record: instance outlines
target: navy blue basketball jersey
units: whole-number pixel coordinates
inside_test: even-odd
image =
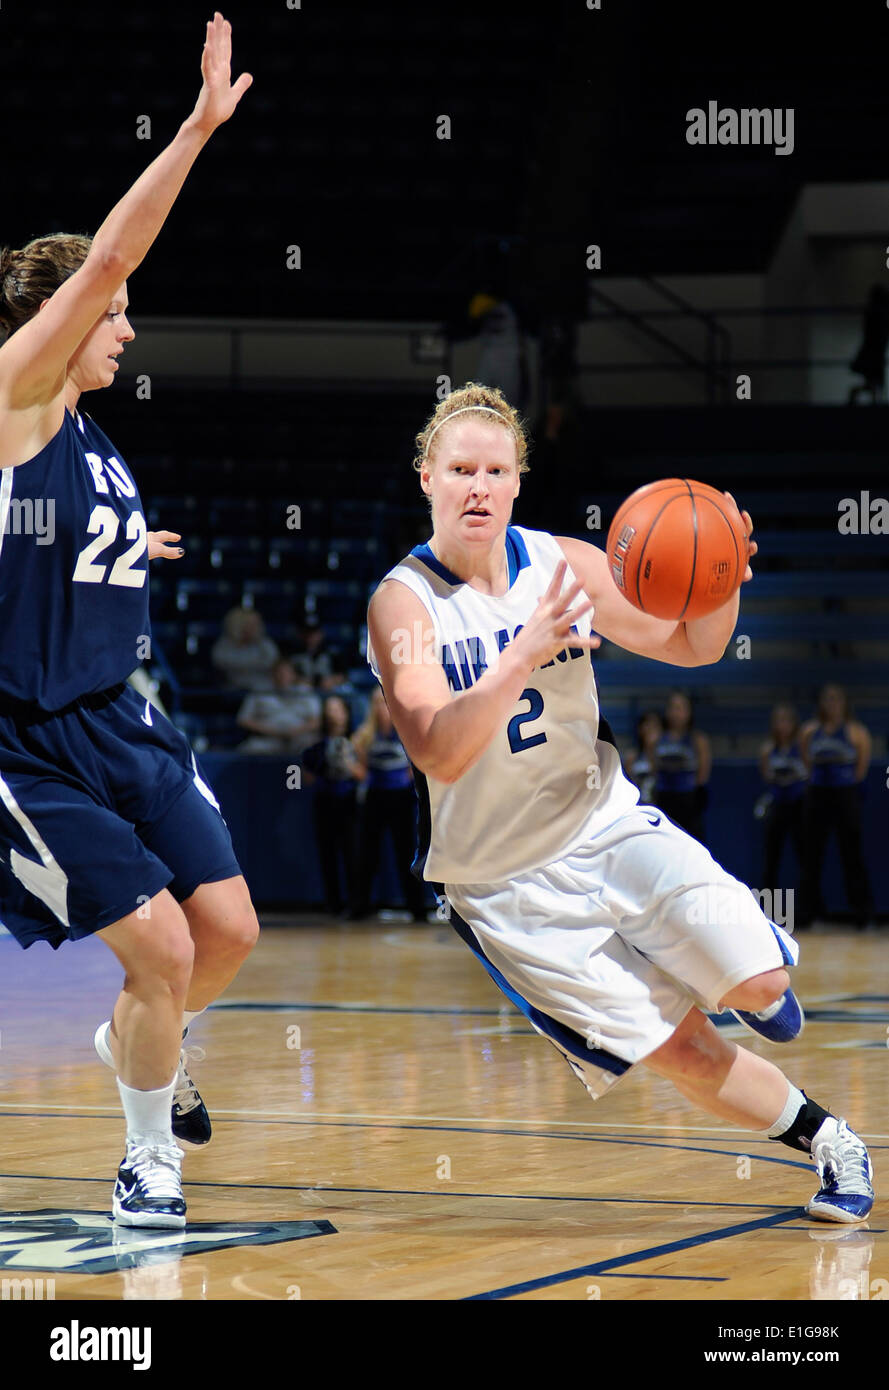
[[[689,733],[682,735],[673,733],[668,730],[659,738],[656,747],[656,759],[657,769],[656,788],[658,792],[690,792],[695,790],[697,782],[698,758],[694,743]]]
[[[808,778],[808,773],[800,754],[798,744],[794,742],[788,748],[780,748],[776,745],[772,745],[767,761],[772,777],[772,791],[775,801],[783,803],[798,800],[803,796]]]
[[[812,734],[809,746],[809,752],[812,765],[811,783],[816,787],[837,787],[855,785],[856,771],[858,752],[849,735],[845,725],[834,732],[828,732],[820,724]]]
[[[108,439],[89,417],[65,409],[63,423],[54,438],[32,460],[0,471],[0,702],[19,701],[47,710],[59,710],[78,697],[104,690],[126,679],[148,654],[149,631],[146,523],[136,485]]]
[[[411,789],[413,782],[410,762],[397,733],[393,732],[388,736],[378,731],[368,746],[366,757],[368,774],[367,782],[368,789],[383,790]]]

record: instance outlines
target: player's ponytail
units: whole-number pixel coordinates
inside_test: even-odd
[[[11,248],[0,247],[0,327],[7,335],[11,330],[11,321],[10,314],[11,308],[10,299],[16,292],[16,284],[14,276],[14,269],[19,253]]]
[[[41,303],[52,296],[62,283],[80,268],[88,256],[92,243],[87,235],[56,233],[30,241],[22,250],[0,249],[0,325],[9,336],[38,312]]]

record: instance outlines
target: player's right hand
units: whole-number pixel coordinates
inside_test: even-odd
[[[572,623],[576,624],[585,615],[593,616],[594,606],[591,601],[583,602],[572,610],[571,605],[582,590],[582,581],[577,581],[562,594],[562,586],[568,563],[563,560],[557,566],[550,584],[528,623],[524,625],[514,644],[530,662],[533,669],[554,659],[557,653],[570,646],[592,650],[601,645],[601,639],[594,635],[583,637],[571,631]]]
[[[182,539],[180,534],[167,531],[161,531],[153,532],[149,531],[146,536],[147,542],[148,559],[152,560],[156,558],[171,559],[181,558],[184,554],[184,549],[173,544]]]
[[[201,62],[203,84],[190,122],[208,135],[230,118],[242,96],[252,84],[253,76],[244,72],[233,86],[231,82],[231,24],[217,11],[212,21],[208,22]]]

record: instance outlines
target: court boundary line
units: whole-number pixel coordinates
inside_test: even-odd
[[[672,1142],[632,1136],[628,1138],[606,1135],[553,1134],[542,1131],[526,1131],[503,1129],[470,1129],[460,1126],[438,1126],[401,1124],[391,1125],[362,1126],[347,1122],[337,1122],[328,1127],[359,1128],[386,1128],[421,1132],[486,1134],[502,1137],[540,1138],[566,1142],[584,1142],[589,1144],[614,1145],[642,1148],[665,1149],[683,1153],[703,1153],[722,1157],[751,1158],[744,1150],[707,1148],[700,1144]],[[781,1157],[777,1154],[766,1153],[757,1155],[757,1161],[778,1166],[789,1166],[811,1172],[811,1161]]]
[[[291,1124],[345,1122],[351,1123],[368,1122],[368,1128],[377,1124],[402,1126],[409,1121],[426,1122],[431,1129],[444,1124],[458,1124],[467,1126],[488,1126],[502,1124],[513,1126],[533,1125],[538,1127],[607,1130],[614,1129],[619,1133],[625,1130],[707,1134],[746,1137],[752,1143],[771,1143],[776,1141],[756,1137],[758,1132],[737,1128],[638,1123],[612,1125],[606,1122],[565,1121],[508,1117],[477,1117],[421,1115],[396,1116],[361,1112],[307,1112],[297,1115],[291,1113],[244,1109],[230,1110],[213,1108],[213,1116],[248,1122],[264,1121]],[[8,1118],[54,1118],[49,1112],[58,1112],[71,1118],[121,1118],[121,1112],[111,1105],[101,1106],[0,1102],[0,1112],[8,1112]],[[889,1141],[889,1134],[878,1134],[856,1131],[862,1139],[868,1141]],[[556,1138],[573,1136],[542,1135]]]
[[[283,1013],[309,1012],[430,1017],[493,1017],[505,1021],[523,1017],[514,1007],[507,1010],[502,1007],[393,1005],[373,1004],[363,1001],[342,1002],[248,1001],[221,1001],[208,1007],[206,1012]],[[805,1005],[807,1017],[812,1023],[828,1023],[859,1022],[863,1024],[885,1024],[889,1019],[887,1014],[844,1012],[841,1006],[846,1003],[865,1002],[877,1003],[884,1002],[884,996],[851,995],[846,998],[807,998]],[[707,1016],[720,1031],[731,1030],[748,1031],[726,1010],[719,1014],[707,1011]],[[533,1029],[528,1028],[518,1035],[536,1036]]]
[[[593,1275],[606,1275],[611,1272],[611,1268],[672,1254],[713,1243],[757,1230],[776,1226],[790,1219],[797,1219],[802,1207],[784,1208],[781,1213],[731,1227],[719,1228],[714,1231],[633,1252],[583,1266],[477,1294],[467,1296],[459,1301],[487,1301],[507,1299],[518,1295]]]
[[[492,1192],[450,1191],[444,1186],[439,1189],[391,1189],[342,1185],[334,1186],[311,1184],[240,1183],[197,1179],[183,1182],[183,1187],[206,1189],[215,1188],[238,1191],[305,1192],[319,1194],[350,1194],[371,1196],[434,1197],[480,1200],[571,1202],[624,1205],[644,1205],[734,1209],[778,1212],[786,1220],[788,1208],[785,1204],[758,1202],[722,1202],[693,1199],[625,1197],[612,1195],[524,1194]],[[0,1173],[0,1179],[6,1181],[108,1183],[108,1177],[12,1174]],[[264,1218],[243,1218],[247,1221]],[[0,1214],[6,1211],[0,1207]]]

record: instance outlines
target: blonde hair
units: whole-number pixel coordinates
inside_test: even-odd
[[[433,435],[458,412],[472,413],[475,407],[474,417],[481,421],[491,420],[492,412],[512,434],[515,440],[518,471],[520,475],[528,471],[528,440],[524,423],[518,413],[506,400],[500,390],[470,381],[441,400],[421,431],[415,437],[417,453],[413,461],[414,470],[420,472],[429,455]]]
[[[34,239],[20,250],[0,248],[0,325],[9,337],[38,313],[41,303],[52,296],[62,283],[82,266],[90,252],[92,241],[87,235],[57,233]]]
[[[365,717],[352,737],[352,743],[362,755],[366,755],[370,745],[379,730],[379,724],[378,715],[381,704],[388,709],[384,692],[378,687],[372,692]]]
[[[235,642],[241,641],[248,618],[252,620],[256,628],[256,640],[264,640],[267,634],[265,623],[261,615],[255,608],[239,605],[230,609],[225,615],[222,622],[222,633],[225,638]]]

